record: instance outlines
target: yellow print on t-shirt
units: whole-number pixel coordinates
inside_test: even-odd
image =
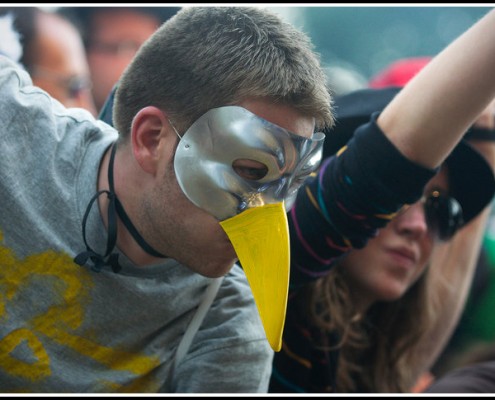
[[[94,391],[148,392],[158,390],[160,384],[153,379],[153,372],[159,363],[157,358],[128,352],[102,345],[89,334],[85,337],[75,332],[83,323],[93,284],[93,276],[89,271],[76,265],[68,255],[49,250],[39,254],[32,255],[22,260],[18,259],[10,249],[0,245],[0,376],[4,373],[24,381],[26,386],[12,388],[4,387],[0,378],[0,392],[7,390],[28,392],[37,388],[37,384],[52,377],[51,354],[57,346],[67,348],[103,365],[113,371],[122,371],[126,373],[127,381],[121,384],[107,380],[95,382]],[[16,351],[18,346],[22,346],[23,351]],[[15,315],[22,309],[22,316]],[[36,296],[36,292],[40,292],[39,301]],[[4,241],[0,232],[0,242]]]

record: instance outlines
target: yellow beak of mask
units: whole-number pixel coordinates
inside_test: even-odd
[[[293,204],[298,189],[306,177],[318,167],[321,158],[324,133],[315,133],[312,138],[306,138],[292,133],[238,106],[226,106],[209,110],[191,125],[180,139],[175,157],[174,165],[179,185],[190,201],[217,218],[230,240],[246,275],[268,340],[273,350],[280,351],[286,311],[289,281],[290,259],[289,233],[286,213]],[[235,166],[246,160],[263,166],[262,174],[245,177]]]

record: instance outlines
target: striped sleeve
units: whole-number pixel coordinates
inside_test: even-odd
[[[335,260],[352,248],[361,248],[376,234],[378,229],[386,225],[403,205],[415,203],[421,196],[425,185],[435,174],[438,170],[429,169],[412,162],[401,154],[382,132],[376,123],[378,114],[374,114],[370,122],[357,129],[352,139],[335,155],[322,161],[318,174],[312,175],[301,188],[295,203],[288,214],[291,237],[291,289],[324,275]]]

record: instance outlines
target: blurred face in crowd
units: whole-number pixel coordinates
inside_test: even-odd
[[[133,58],[141,45],[153,34],[160,24],[158,19],[150,15],[130,10],[116,8],[111,10],[103,10],[93,15],[90,28],[87,52],[88,60],[93,86],[93,95],[96,106],[100,110],[113,87],[120,77],[123,71]]]
[[[35,62],[30,71],[34,84],[45,90],[67,107],[83,107],[95,115],[96,111],[91,92],[91,86],[89,76],[89,70],[81,37],[75,27],[55,14],[39,13],[36,22],[37,32],[34,47],[37,52]]]
[[[380,230],[377,236],[369,241],[367,245],[362,249],[351,251],[342,262],[342,266],[356,297],[356,301],[365,309],[377,301],[394,301],[401,297],[421,275],[425,271],[431,256],[434,245],[437,239],[434,230],[430,228],[425,217],[424,200],[422,199],[397,215],[388,225]],[[427,196],[436,191],[448,196],[447,169],[443,168],[427,185],[423,196]]]

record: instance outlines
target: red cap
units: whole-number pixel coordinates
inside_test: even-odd
[[[390,86],[397,86],[402,87],[420,71],[432,58],[430,57],[413,57],[399,60],[394,62],[370,79],[369,84],[369,88],[382,88]]]

